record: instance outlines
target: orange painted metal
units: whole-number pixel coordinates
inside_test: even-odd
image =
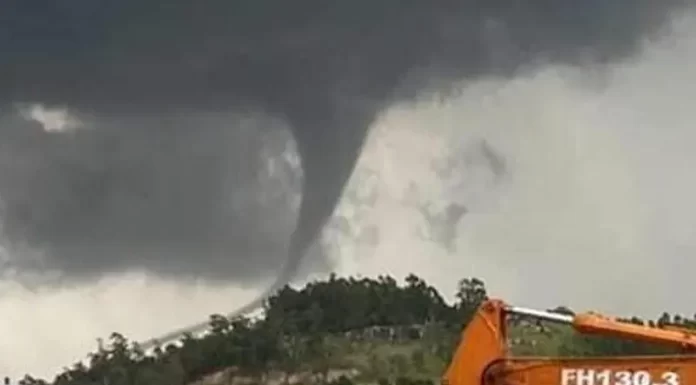
[[[445,385],[696,385],[696,356],[690,353],[696,351],[696,335],[685,329],[652,327],[625,323],[612,318],[592,313],[580,314],[572,317],[569,322],[578,333],[619,337],[681,348],[686,354],[668,356],[664,355],[658,356],[570,358],[536,357],[512,357],[507,346],[507,317],[513,308],[502,301],[493,299],[485,301],[479,308],[472,320],[462,332],[460,342],[442,379]]]

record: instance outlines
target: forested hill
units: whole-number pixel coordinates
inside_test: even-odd
[[[49,382],[27,376],[19,384],[90,385],[158,385],[264,383],[355,383],[406,384],[434,382],[443,371],[457,342],[458,335],[487,294],[484,281],[474,278],[461,279],[454,303],[447,303],[439,292],[419,277],[411,275],[401,284],[387,275],[376,279],[331,277],[327,280],[313,282],[300,289],[285,287],[266,302],[265,318],[258,320],[230,319],[217,315],[210,316],[210,333],[201,338],[186,337],[178,344],[157,348],[153,355],[146,356],[137,346],[118,333],[113,334],[108,345],[90,354],[90,365],[78,364],[68,369]],[[559,326],[541,326],[523,322],[513,325],[511,343],[516,354],[573,355],[656,354],[669,352],[649,345],[620,340],[577,335]],[[657,320],[648,322],[658,325],[669,323],[694,327],[696,320],[665,314]],[[643,323],[641,319],[631,318],[627,322]],[[554,311],[569,312],[573,310],[559,307]]]

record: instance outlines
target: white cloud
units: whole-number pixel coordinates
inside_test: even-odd
[[[665,310],[693,314],[696,295],[691,288],[696,262],[696,182],[691,167],[696,161],[694,150],[696,111],[691,105],[695,97],[696,69],[691,65],[696,59],[696,19],[685,16],[676,22],[673,34],[647,46],[639,57],[610,68],[600,79],[593,68],[580,70],[548,66],[533,74],[508,81],[488,80],[463,85],[459,96],[443,104],[429,103],[391,108],[376,125],[356,175],[369,169],[378,174],[377,201],[356,226],[375,223],[381,233],[380,244],[362,257],[356,255],[353,241],[344,240],[341,248],[345,272],[408,274],[416,271],[450,294],[459,278],[472,275],[485,279],[493,294],[524,305],[551,306],[562,304],[581,309],[595,309],[613,313],[654,316]],[[413,203],[414,193],[419,200],[442,204],[461,202],[471,209],[457,227],[457,253],[451,253],[416,236],[424,221]],[[507,176],[496,183],[460,161],[457,174],[445,179],[434,172],[434,165],[457,159],[483,139],[506,160]],[[343,202],[340,210],[350,210],[350,202]]]
[[[68,108],[50,108],[40,104],[34,103],[18,107],[21,114],[25,119],[37,122],[43,127],[44,131],[51,133],[61,133],[70,132],[83,127],[82,122],[69,112]]]
[[[171,330],[201,321],[213,313],[223,313],[242,305],[258,294],[256,290],[242,289],[232,286],[218,286],[197,282],[183,283],[163,280],[136,273],[108,277],[90,285],[70,285],[59,288],[30,290],[12,282],[0,282],[0,358],[0,376],[10,375],[14,379],[26,373],[50,378],[64,367],[86,358],[87,353],[97,348],[97,338],[107,338],[111,332],[118,332],[135,341],[145,340]]]

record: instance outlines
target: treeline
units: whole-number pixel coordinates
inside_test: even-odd
[[[286,384],[297,373],[311,374],[313,382],[326,384],[334,381],[350,383],[348,377],[330,378],[332,369],[347,369],[350,365],[341,358],[346,347],[336,343],[348,333],[375,327],[421,326],[429,330],[425,351],[429,355],[437,355],[444,366],[449,359],[461,330],[487,295],[484,281],[474,278],[460,280],[454,303],[448,304],[437,290],[415,275],[410,275],[402,285],[391,277],[367,278],[343,278],[332,275],[328,280],[313,282],[300,289],[286,287],[267,300],[264,319],[254,321],[244,318],[230,319],[217,315],[210,316],[210,333],[200,338],[186,336],[180,343],[156,348],[153,354],[147,355],[137,346],[118,333],[112,334],[109,344],[90,354],[89,364],[78,364],[63,371],[51,382],[26,376],[20,385],[178,385],[190,384],[211,374],[224,371],[229,378],[243,378],[249,382],[264,383],[272,373],[281,375]],[[669,353],[668,350],[650,345],[615,339],[590,337],[565,332],[556,354],[590,355],[641,354]],[[371,379],[382,383],[397,382],[403,385],[428,379],[424,377],[407,379],[394,373]],[[692,327],[695,321],[666,314],[652,324],[676,324]],[[626,322],[643,323],[641,319],[633,318]],[[522,334],[528,338],[538,339],[536,335]],[[566,308],[557,308],[561,312],[573,312]],[[423,361],[423,351],[415,359]]]

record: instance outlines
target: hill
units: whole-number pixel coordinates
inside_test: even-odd
[[[119,333],[112,334],[108,345],[90,354],[89,365],[76,364],[49,381],[26,376],[19,385],[173,385],[286,384],[373,383],[402,385],[436,383],[449,360],[459,334],[481,302],[488,296],[484,282],[476,277],[460,280],[455,303],[447,303],[436,289],[412,274],[401,284],[391,277],[382,276],[375,279],[331,276],[328,280],[313,282],[300,289],[285,287],[266,301],[264,318],[254,321],[245,318],[231,319],[218,315],[210,316],[209,333],[202,338],[186,337],[180,343],[156,348],[153,355],[145,355],[138,346]],[[661,354],[670,352],[650,345],[614,339],[582,336],[565,327],[532,323],[522,319],[511,324],[510,343],[515,354],[572,355]],[[696,320],[664,314],[657,320],[648,322],[656,325],[668,323],[694,327]],[[638,318],[627,318],[626,322],[645,323]],[[569,308],[559,307],[556,312],[572,312]]]

